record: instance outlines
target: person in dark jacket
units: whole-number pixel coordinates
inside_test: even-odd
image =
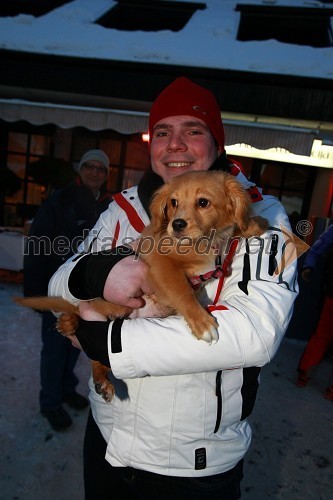
[[[24,260],[24,296],[45,296],[48,292],[48,282],[56,270],[76,251],[78,246],[95,224],[101,213],[107,209],[111,199],[106,190],[106,184],[109,168],[109,157],[101,150],[90,150],[83,155],[78,166],[78,177],[71,183],[57,190],[42,204],[33,221],[29,235]],[[70,426],[72,422],[70,415],[62,406],[63,402],[76,409],[82,409],[88,406],[88,400],[74,390],[78,382],[74,370],[80,351],[74,347],[68,339],[57,334],[55,330],[56,318],[51,312],[42,312],[42,346],[40,364],[40,377],[41,387],[39,399],[41,412],[55,430],[61,430]]]
[[[322,259],[325,259],[323,282],[325,297],[317,327],[314,333],[310,339],[301,357],[298,368],[297,386],[302,387],[307,385],[310,379],[309,372],[313,367],[319,364],[333,344],[333,223],[319,238],[310,249],[305,259],[302,270],[302,276],[305,281],[310,282],[313,269],[317,266]],[[326,389],[325,398],[333,402],[333,383]]]

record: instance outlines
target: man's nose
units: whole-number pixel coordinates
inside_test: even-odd
[[[172,151],[177,150],[185,151],[187,148],[186,142],[182,134],[178,133],[174,133],[170,136],[170,140],[168,145],[168,149]]]

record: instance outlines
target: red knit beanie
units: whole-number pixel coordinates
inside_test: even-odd
[[[157,122],[166,117],[184,115],[192,116],[201,119],[206,123],[214,137],[220,149],[224,151],[224,131],[219,106],[214,95],[209,90],[198,85],[187,78],[183,77],[179,77],[159,94],[152,106],[149,119],[149,133],[150,141],[153,136],[153,129]]]

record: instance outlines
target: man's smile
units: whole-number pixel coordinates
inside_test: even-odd
[[[169,162],[165,164],[167,165],[166,166],[170,168],[174,168],[189,167],[194,162]]]

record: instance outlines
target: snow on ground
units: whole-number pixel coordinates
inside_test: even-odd
[[[38,401],[39,383],[40,319],[37,313],[21,308],[12,302],[12,296],[22,295],[22,284],[0,282],[0,318],[1,322],[0,351],[1,370],[0,383],[2,397],[0,415],[0,500],[42,500],[46,497],[51,500],[84,500],[82,474],[82,447],[84,431],[88,410],[79,412],[68,409],[73,419],[73,426],[63,433],[54,432],[39,412]],[[332,459],[333,455],[332,428],[333,420],[332,403],[323,398],[323,393],[332,373],[332,359],[326,358],[315,373],[311,385],[303,389],[297,388],[294,383],[296,366],[305,343],[290,339],[285,339],[276,358],[262,372],[262,381],[255,409],[251,419],[253,430],[253,439],[250,451],[246,457],[245,476],[242,486],[244,500],[328,500],[332,499],[333,481]],[[87,358],[81,353],[77,367],[77,373],[80,379],[79,391],[86,395],[90,366]]]

